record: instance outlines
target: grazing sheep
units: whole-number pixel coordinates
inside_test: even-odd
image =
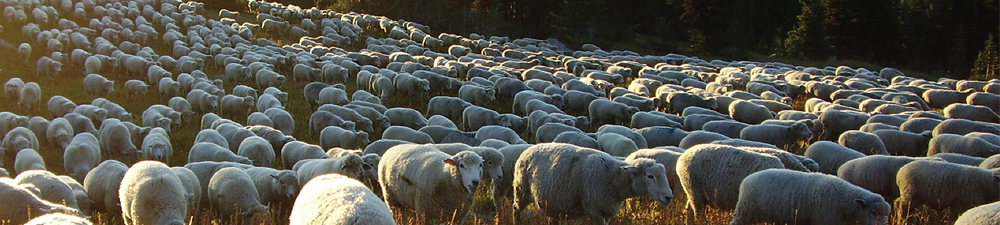
[[[633,114],[639,111],[638,108],[626,105],[622,103],[615,102],[605,99],[598,99],[591,102],[588,108],[591,124],[595,124],[602,125],[608,123],[618,125],[626,125],[630,123],[630,120]]]
[[[361,156],[354,154],[348,154],[340,157],[317,159],[307,159],[297,162],[293,168],[297,175],[298,184],[306,184],[312,179],[318,176],[326,174],[335,173],[341,174],[361,181],[364,177],[364,160]]]
[[[989,157],[1000,152],[1000,145],[993,144],[981,138],[975,137],[971,137],[953,134],[939,134],[930,139],[928,144],[927,157],[939,153],[957,153],[977,157]]]
[[[734,119],[738,121],[743,122],[750,124],[759,124],[765,120],[772,119],[776,116],[774,113],[766,107],[749,101],[738,100],[730,104],[729,111],[729,115]]]
[[[62,117],[66,114],[73,112],[77,105],[72,101],[60,95],[53,95],[47,103],[48,109],[53,118],[58,117]]]
[[[527,144],[527,142],[520,137],[514,130],[506,127],[494,125],[488,125],[482,127],[475,132],[475,138],[481,142],[489,139],[493,139],[503,141],[512,144]]]
[[[57,77],[61,74],[63,65],[61,62],[54,60],[47,56],[42,56],[37,60],[36,65],[36,76],[40,77],[44,77],[53,78]],[[92,72],[89,69],[91,63],[87,63],[88,65],[88,72]],[[96,65],[97,69],[101,67],[100,65]]]
[[[960,103],[951,104],[946,107],[942,110],[945,117],[950,118],[968,119],[970,120],[994,123],[1000,123],[1000,116],[993,110],[988,107],[984,106],[964,104]]]
[[[247,221],[256,215],[267,215],[269,210],[267,206],[261,204],[257,189],[254,185],[253,179],[245,172],[238,168],[231,167],[221,169],[213,174],[208,185],[208,195],[206,196],[209,200],[212,208],[216,209],[223,219],[227,220],[231,218],[240,218],[237,220]]]
[[[863,132],[855,130],[851,130],[841,134],[838,140],[838,143],[846,147],[850,148],[867,155],[873,155],[878,154],[887,155],[889,154],[882,140],[875,134]]]
[[[288,111],[282,109],[274,108],[270,108],[264,111],[264,113],[267,116],[273,121],[274,128],[279,130],[286,135],[294,135],[295,123],[294,119]]]
[[[952,163],[965,165],[972,166],[977,166],[985,162],[985,158],[979,157],[970,156],[962,154],[954,153],[938,153],[929,157],[943,160]]]
[[[291,206],[295,200],[301,186],[298,180],[296,172],[289,170],[280,170],[264,167],[255,167],[244,170],[252,179],[255,186],[259,194],[261,203],[270,207],[275,207],[280,204],[286,208]]]
[[[192,208],[197,209],[201,201],[202,191],[201,183],[197,175],[191,170],[187,168],[181,167],[170,167],[171,171],[178,177],[184,187],[187,194],[188,208]]]
[[[144,137],[140,147],[141,155],[142,159],[147,160],[155,160],[168,163],[173,153],[173,148],[169,136],[165,130],[159,127],[157,127],[150,130],[148,134]]]
[[[662,149],[641,149],[634,152],[626,157],[624,161],[632,161],[639,158],[646,158],[651,159],[659,163],[664,165],[668,182],[672,190],[674,196],[684,195],[684,194],[676,169],[676,163],[682,153],[670,150]]]
[[[594,138],[585,133],[581,132],[573,131],[567,131],[561,133],[555,137],[552,141],[554,143],[561,143],[572,144],[577,146],[595,149],[601,149],[600,143]]]
[[[475,105],[484,106],[491,102],[496,101],[495,90],[490,87],[488,87],[477,85],[468,84],[460,86],[458,90],[459,98],[470,103]],[[515,105],[517,102],[515,97],[515,99]]]
[[[839,110],[834,109],[825,111],[820,115],[820,121],[824,129],[822,138],[825,140],[833,140],[839,137],[843,132],[850,130],[856,130],[865,124],[869,117],[868,115],[859,112]]]
[[[70,208],[80,209],[76,196],[71,186],[65,182],[59,179],[56,175],[51,172],[43,170],[30,170],[19,174],[10,182],[12,183],[32,190],[40,199],[55,203],[60,203]]]
[[[63,153],[64,168],[67,174],[79,182],[83,182],[89,171],[98,166],[101,162],[101,152],[98,139],[93,135],[89,133],[81,133],[73,137],[72,141],[68,144]]]
[[[388,118],[392,126],[405,126],[415,130],[427,125],[427,119],[418,111],[410,108],[400,107],[396,107],[387,109],[383,114]]]
[[[941,210],[950,209],[953,214],[965,211],[976,206],[1000,200],[1000,185],[997,181],[1000,177],[989,170],[976,167],[957,164],[934,160],[919,160],[909,163],[900,168],[896,176],[896,182],[900,191],[900,196],[895,202],[900,205],[899,210],[906,213],[910,208],[925,205],[932,209]]]
[[[8,158],[15,158],[18,152],[24,149],[39,149],[39,141],[34,133],[33,133],[27,128],[19,126],[14,128],[7,132],[0,143],[0,152],[4,152]]]
[[[477,130],[484,126],[491,125],[496,125],[508,127],[511,125],[508,117],[504,116],[493,110],[478,106],[472,105],[464,108],[462,115],[463,127],[468,131]]]
[[[249,158],[238,155],[228,148],[225,148],[216,144],[207,142],[202,142],[198,143],[195,143],[191,148],[188,154],[188,163],[205,161],[226,162],[234,162],[250,165],[253,163]]]
[[[378,166],[379,176],[383,197],[390,209],[394,208],[415,210],[418,214],[438,218],[452,218],[452,222],[461,223],[471,209],[474,195],[481,182],[480,175],[482,171],[482,158],[474,152],[466,151],[460,152],[452,156],[428,146],[407,144],[393,147],[387,150]]]
[[[634,130],[638,133],[644,137],[647,141],[647,145],[652,148],[664,146],[678,146],[681,141],[689,134],[688,132],[678,128],[670,127],[663,127],[658,126],[654,127],[650,127]]]
[[[944,133],[950,134],[965,135],[974,132],[979,132],[990,133],[1000,135],[1000,125],[993,123],[982,122],[963,119],[947,119],[942,121],[933,128],[932,135],[937,136]]]
[[[71,142],[74,137],[75,133],[72,126],[69,121],[64,118],[56,118],[51,121],[43,134],[48,140],[48,142],[52,144],[65,150]]]
[[[704,144],[706,145],[698,145],[686,150],[679,158],[676,165],[678,176],[687,198],[685,213],[690,224],[696,220],[704,221],[706,217],[704,211],[706,206],[724,210],[735,208],[737,204],[740,182],[746,177],[755,172],[772,168],[784,168],[780,160],[772,155],[758,153],[724,145]]]
[[[956,224],[1000,224],[1000,216],[998,216],[998,212],[1000,212],[1000,201],[992,203],[985,204],[972,208],[966,211],[959,216],[955,221]]]
[[[30,190],[15,183],[10,181],[10,179],[5,178],[7,181],[0,180],[0,195],[4,196],[1,201],[5,206],[2,216],[6,222],[14,224],[20,224],[25,223],[32,219],[46,214],[57,213],[78,214],[79,210],[60,204],[47,201],[40,198]]]
[[[339,147],[353,149],[361,148],[369,144],[370,142],[368,133],[363,131],[353,131],[334,126],[329,126],[321,129],[319,140],[319,145],[326,149],[334,147]]]
[[[114,92],[114,81],[109,80],[103,76],[96,74],[87,74],[84,79],[84,86],[87,93],[92,97],[105,97]]]
[[[864,157],[865,154],[858,151],[833,142],[825,141],[819,141],[814,143],[813,143],[808,147],[804,153],[804,156],[817,162],[820,166],[820,170],[819,172],[832,175],[837,173],[838,168],[844,163],[853,159]]]
[[[32,149],[23,149],[17,152],[14,162],[15,173],[20,174],[27,171],[32,170],[46,170],[46,166],[44,160],[40,154],[36,150]]]
[[[994,155],[987,158],[981,163],[979,165],[980,168],[991,169],[1000,168],[1000,154],[996,155]]]
[[[928,144],[932,137],[930,131],[925,131],[921,133],[914,133],[897,130],[878,130],[871,132],[880,138],[884,144],[888,153],[891,155],[898,155],[915,157],[927,155]]]
[[[270,167],[274,164],[275,156],[275,152],[271,144],[265,139],[257,136],[254,136],[243,139],[238,148],[237,155],[246,157],[252,161],[252,165],[260,167]]]
[[[330,174],[314,178],[311,183],[303,186],[298,198],[296,198],[289,219],[291,224],[384,224],[388,225],[395,224],[392,213],[383,201],[362,183],[345,176],[334,174]]]
[[[24,224],[27,225],[39,225],[52,224],[75,225],[93,225],[89,220],[75,215],[71,215],[57,212],[55,213],[51,213],[36,217]]]
[[[22,109],[32,110],[38,107],[41,101],[41,89],[37,83],[33,82],[27,82],[20,90],[18,103],[17,105]]]
[[[731,224],[751,224],[763,222],[786,223],[846,224],[885,224],[891,211],[891,205],[880,196],[829,175],[815,174],[779,169],[767,169],[747,176],[740,184],[739,199],[737,203]]]
[[[220,107],[221,108],[220,112],[221,116],[226,116],[231,118],[236,117],[241,117],[246,115],[250,113],[253,109],[256,101],[255,97],[249,96],[241,97],[233,95],[226,95],[221,98]]]
[[[718,133],[730,138],[740,138],[740,134],[742,130],[751,125],[749,124],[731,120],[719,120],[717,121],[711,121],[706,123],[702,126],[702,130],[712,132]]]
[[[836,174],[840,178],[860,187],[878,194],[888,201],[892,201],[899,197],[899,189],[896,183],[896,176],[899,169],[908,163],[920,159],[911,157],[901,156],[872,155],[853,159],[841,164]]]
[[[137,95],[141,96],[146,94],[147,90],[148,92],[149,85],[147,84],[143,81],[139,80],[133,80],[127,80],[124,84],[126,90],[129,94],[134,96]]]
[[[809,127],[804,123],[796,122],[789,126],[766,124],[752,125],[748,126],[741,131],[740,136],[741,139],[766,143],[787,149],[793,144],[799,141],[811,137],[812,133]]]
[[[630,161],[617,160],[605,153],[591,149],[581,148],[565,144],[540,144],[528,148],[520,156],[515,164],[514,177],[514,221],[520,221],[522,210],[533,201],[551,218],[577,218],[587,216],[594,224],[607,224],[609,219],[615,215],[626,199],[648,194],[661,205],[669,204],[673,197],[663,165],[649,159],[638,159]],[[555,184],[564,181],[577,182],[580,184],[556,187]],[[566,191],[565,187],[579,187],[583,190]],[[566,180],[555,174],[567,174],[572,177]]]

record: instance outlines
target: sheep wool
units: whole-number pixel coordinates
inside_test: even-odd
[[[470,151],[464,151],[454,155],[449,155],[429,146],[406,144],[393,147],[387,150],[378,166],[379,180],[381,184],[383,197],[390,209],[395,208],[415,210],[419,214],[447,219],[452,218],[453,222],[462,223],[472,206],[473,196],[481,183],[482,159],[478,154]]]
[[[740,185],[739,200],[736,206],[734,216],[729,225],[752,224],[764,222],[775,223],[850,224],[885,224],[891,211],[891,206],[880,196],[871,192],[829,175],[810,173],[779,169],[767,169],[747,176]]]
[[[358,225],[375,224],[394,225],[395,223],[392,213],[383,201],[362,183],[354,179],[338,174],[327,174],[315,178],[308,184],[304,186],[295,201],[289,219],[290,224],[354,224]]]
[[[772,168],[784,168],[780,160],[774,156],[740,149],[732,146],[708,144],[701,144],[688,149],[680,156],[676,165],[678,176],[684,191],[687,195],[686,213],[689,223],[694,222],[696,216],[700,217],[700,221],[704,221],[706,217],[703,211],[706,207],[714,207],[718,209],[731,209],[735,207],[738,199],[740,182],[746,177],[755,172]]]

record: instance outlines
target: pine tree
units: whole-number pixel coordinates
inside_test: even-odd
[[[783,46],[780,47],[779,52],[788,57],[804,57],[808,59],[819,59],[827,56],[830,52],[830,47],[825,38],[826,34],[824,29],[825,17],[825,12],[820,0],[800,0],[802,7],[802,13],[798,16],[799,22],[797,26],[792,30],[788,32],[788,36],[784,41]]]
[[[1000,79],[1000,55],[998,55],[998,51],[997,38],[995,34],[990,34],[990,35],[986,42],[983,50],[979,54],[970,73],[970,79],[981,80]]]

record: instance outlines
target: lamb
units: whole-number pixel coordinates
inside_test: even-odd
[[[0,152],[4,152],[9,158],[15,158],[18,152],[24,149],[39,149],[39,142],[36,136],[27,128],[18,126],[7,132],[0,143]]]
[[[295,201],[289,218],[291,224],[395,224],[391,211],[372,191],[356,180],[337,174],[318,176],[309,184],[303,186],[299,196]]]
[[[20,174],[27,171],[32,170],[46,170],[46,166],[44,160],[40,154],[36,150],[32,149],[23,149],[17,152],[14,162],[15,173]]]
[[[939,134],[930,139],[928,144],[927,157],[939,153],[957,153],[977,157],[988,157],[992,155],[1000,153],[1000,146],[991,143],[981,138],[964,136],[953,134]]]
[[[891,205],[882,197],[871,192],[829,175],[815,174],[778,169],[767,169],[747,176],[740,184],[739,197],[731,224],[750,224],[762,222],[787,223],[855,224],[885,224],[891,211]]]
[[[603,124],[608,123],[620,125],[628,125],[633,114],[639,111],[638,108],[605,99],[599,99],[591,102],[588,108],[591,124]]]
[[[970,209],[961,214],[955,221],[956,224],[995,224],[1000,223],[1000,217],[997,217],[997,212],[1000,211],[1000,201],[991,203],[978,206]]]
[[[946,118],[955,118],[994,123],[1000,123],[1000,115],[989,107],[983,106],[958,103],[954,104],[950,104],[942,110]]]
[[[616,214],[626,199],[643,195],[649,195],[661,205],[669,204],[673,196],[666,175],[665,166],[649,159],[640,159],[629,161],[620,161],[607,154],[591,149],[581,148],[564,144],[540,144],[527,148],[520,156],[515,164],[514,177],[514,221],[520,221],[522,209],[534,201],[550,218],[577,218],[585,216],[597,224],[607,224],[610,217]],[[552,183],[559,179],[555,174],[580,174],[568,180],[579,184],[567,186],[585,188],[578,191],[566,191],[562,188],[551,188]],[[618,181],[608,183],[605,179]],[[614,187],[621,184],[625,187]],[[607,196],[616,196],[609,199]],[[571,161],[577,163],[566,163]]]
[[[57,176],[51,172],[43,170],[31,170],[29,171],[25,171],[19,174],[13,179],[12,183],[31,189],[35,192],[40,199],[55,203],[61,203],[69,207],[77,209],[80,208],[76,200],[76,198],[71,187],[63,181],[59,180]]]
[[[206,142],[201,142],[199,143],[195,143],[191,148],[188,155],[188,163],[205,161],[226,162],[233,162],[251,165],[252,161],[246,157],[237,155],[231,150],[215,144]]]
[[[21,89],[19,95],[18,105],[21,109],[25,109],[32,110],[38,107],[41,101],[41,90],[38,84],[34,82],[27,82]]]
[[[918,160],[907,164],[900,168],[896,176],[896,182],[900,191],[900,196],[895,202],[900,205],[900,211],[907,212],[908,208],[925,205],[932,209],[940,210],[949,209],[954,213],[965,211],[976,206],[1000,200],[1000,185],[997,181],[1000,177],[989,170],[976,167],[956,164],[934,160]],[[944,193],[939,190],[949,190]]]
[[[335,173],[341,174],[358,180],[363,180],[365,175],[363,167],[365,163],[361,156],[354,154],[346,154],[346,155],[334,158],[312,159],[308,159],[297,162],[293,168],[297,175],[298,184],[308,184],[309,181],[315,177],[326,174]]]
[[[415,130],[427,125],[427,119],[418,111],[410,108],[400,107],[396,107],[394,108],[390,108],[384,112],[384,116],[388,117],[391,125],[396,126],[405,126]]]
[[[8,208],[4,212],[3,217],[6,222],[19,224],[27,222],[34,217],[38,217],[46,214],[57,213],[78,214],[79,210],[56,203],[53,203],[39,198],[31,191],[12,182],[8,181],[0,181],[0,194],[4,195],[3,202]]]
[[[68,123],[70,122],[64,118],[55,118],[50,122],[44,133],[45,136],[48,140],[48,142],[63,149],[66,149],[73,139],[75,134],[72,124]]]
[[[838,143],[846,147],[853,149],[866,155],[873,155],[878,154],[887,155],[889,154],[882,140],[875,134],[853,130],[842,133],[838,139]]]
[[[775,145],[787,149],[791,145],[799,141],[810,137],[812,134],[808,126],[801,122],[797,122],[790,126],[786,126],[770,124],[749,125],[740,132],[740,138],[745,140],[756,141]]]
[[[326,149],[334,147],[338,147],[354,149],[363,147],[369,144],[370,142],[368,133],[363,131],[352,131],[334,126],[329,126],[321,129],[319,140],[319,145]]]
[[[297,173],[290,170],[279,170],[263,167],[255,167],[244,170],[252,179],[255,187],[258,191],[261,203],[273,207],[280,205],[287,207],[291,206],[295,200],[301,186],[297,179]]]
[[[207,198],[208,198],[212,207],[217,210],[223,219],[238,218],[238,220],[247,221],[255,215],[266,215],[269,210],[267,206],[261,204],[257,189],[255,188],[253,180],[246,172],[238,168],[229,167],[221,169],[215,173],[209,181]]]
[[[236,154],[245,157],[251,160],[252,165],[260,167],[270,167],[274,164],[275,156],[275,152],[269,142],[263,138],[254,136],[243,139]]]
[[[467,130],[479,130],[482,126],[493,125],[498,125],[508,127],[510,126],[509,118],[500,114],[493,110],[478,106],[473,105],[465,108],[462,113],[463,127]]]
[[[378,166],[379,176],[383,197],[390,208],[412,209],[421,215],[442,218],[452,218],[452,222],[461,223],[471,209],[473,196],[480,185],[483,159],[474,152],[466,151],[460,152],[452,156],[442,152],[432,147],[408,144],[393,147],[387,150]],[[440,201],[427,201],[423,198],[434,198]],[[445,197],[441,194],[454,196],[456,197]]]
[[[899,169],[908,163],[920,159],[911,157],[899,156],[873,155],[853,159],[841,164],[836,174],[840,178],[860,187],[878,194],[888,201],[892,201],[899,197],[899,188],[896,183],[896,176]]]
[[[89,133],[81,133],[73,137],[72,141],[68,144],[63,153],[64,167],[67,174],[78,181],[83,182],[89,171],[98,166],[101,162],[101,155],[99,141],[95,136]]]
[[[736,207],[739,195],[739,183],[754,172],[772,168],[784,168],[780,160],[772,155],[758,153],[724,145],[705,144],[695,146],[686,150],[677,161],[677,173],[684,191],[687,195],[686,212],[689,224],[697,220],[705,221],[705,207],[713,207],[724,210]],[[695,215],[701,218],[695,220]]]

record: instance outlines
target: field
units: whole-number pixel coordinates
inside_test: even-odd
[[[18,76],[26,82],[37,82],[42,88],[42,101],[39,106],[31,109],[21,108],[9,101],[0,101],[0,111],[9,111],[20,115],[37,116],[53,119],[44,104],[52,95],[62,95],[79,104],[89,103],[93,98],[84,91],[82,79],[85,75],[81,65],[69,64],[64,66],[62,74],[55,78],[35,75],[34,59],[47,54],[37,46],[31,58],[31,62],[26,64],[18,58],[16,49],[0,49],[6,56],[0,62],[0,82]],[[673,202],[666,206],[660,206],[645,197],[629,200],[613,220],[612,224],[684,224],[684,196],[675,196]],[[133,115],[133,123],[141,124],[141,114],[149,106],[155,104],[166,104],[170,97],[159,95],[152,86],[147,96],[136,96],[127,94],[123,85],[129,79],[146,80],[139,77],[131,77],[120,70],[101,75],[115,81],[115,92],[106,98],[123,106]],[[290,81],[280,89],[289,93],[289,100],[285,107],[296,119],[295,138],[310,143],[318,143],[317,139],[308,135],[308,119],[313,110],[305,103],[301,91],[307,82],[299,81]],[[473,212],[467,220],[466,224],[510,224],[510,201],[504,202],[498,209],[490,197],[489,185],[484,185],[477,195]],[[171,136],[174,153],[168,165],[181,166],[187,162],[187,152],[200,128],[198,121],[184,121],[182,126],[173,129]],[[941,214],[922,210],[906,218],[898,216],[889,218],[892,224],[948,224],[952,219]],[[46,160],[47,169],[57,174],[64,174],[61,149],[45,141],[39,151]],[[397,97],[386,103],[390,107],[410,107],[422,112],[426,112],[426,103],[433,95]],[[22,35],[18,26],[3,20],[0,24],[6,28],[0,35],[3,40],[14,45],[24,42],[33,42]],[[264,224],[287,224],[288,211],[280,207],[273,207],[270,215],[254,219],[253,223]],[[191,212],[190,224],[223,224],[221,218],[206,209]],[[295,43],[299,38],[275,33],[262,33],[257,38],[268,38],[280,45]],[[710,211],[707,216],[709,224],[727,224],[731,217],[728,211]],[[409,224],[442,221],[425,221],[408,212],[395,212],[399,224]],[[505,113],[510,113],[511,100],[501,100],[491,104],[489,108]],[[206,73],[213,78],[224,73],[213,63],[206,63]],[[527,224],[545,224],[548,219],[539,213],[532,213]],[[172,52],[159,42],[150,42],[149,46],[161,55]],[[97,214],[92,219],[98,224],[117,224],[103,214]],[[340,46],[346,50],[357,51],[364,46],[363,39],[351,46]],[[13,160],[4,156],[3,162],[4,168],[13,173]],[[244,12],[238,22],[253,21],[252,13]],[[348,94],[357,89],[353,78],[347,81]],[[216,17],[218,9],[208,9],[204,15],[209,18]],[[562,224],[588,223],[583,220],[569,220]],[[224,83],[225,90],[229,91],[237,83]],[[372,136],[373,141],[382,135],[378,129]],[[244,117],[228,119],[243,123]],[[55,22],[42,26],[48,28],[55,27]],[[384,37],[382,33],[369,33],[373,36]],[[84,20],[74,20],[79,24],[87,24]],[[257,85],[245,83],[250,86]]]

